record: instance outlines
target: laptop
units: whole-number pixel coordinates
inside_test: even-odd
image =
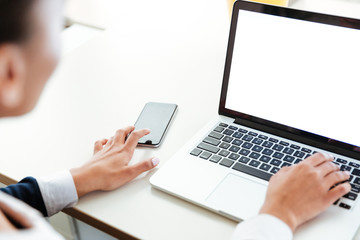
[[[360,20],[249,2],[238,1],[234,4],[219,107],[219,114],[182,147],[150,180],[152,186],[166,192],[237,221],[243,220],[256,215],[264,201],[269,179],[282,167],[299,163],[309,156],[317,152],[331,153],[342,170],[351,171],[351,192],[337,201],[326,211],[314,219],[300,227],[295,234],[295,239],[352,239],[356,233],[360,220],[359,194],[360,190],[360,116],[359,109],[360,97],[359,90],[360,76],[359,72],[360,40]]]

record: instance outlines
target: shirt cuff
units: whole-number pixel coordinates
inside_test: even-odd
[[[51,216],[55,214],[65,208],[73,207],[77,203],[78,199],[76,188],[74,183],[73,178],[69,170],[64,170],[51,175],[36,178],[40,189],[41,194],[43,198],[48,215]]]
[[[233,235],[232,239],[235,240],[290,240],[293,238],[293,234],[289,226],[279,219],[271,215],[265,214],[261,214],[257,216],[244,221],[238,224]]]

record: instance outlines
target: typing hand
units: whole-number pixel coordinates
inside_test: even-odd
[[[34,209],[22,202],[6,194],[7,193],[0,192],[0,239],[37,239],[58,240],[63,239],[58,233],[54,231],[50,225],[49,225],[38,211]],[[12,222],[8,221],[11,217]],[[15,225],[12,223],[16,223]]]
[[[87,193],[98,190],[113,190],[129,182],[140,174],[153,168],[158,165],[159,161],[157,158],[150,158],[134,165],[130,166],[128,165],[133,155],[137,143],[140,138],[150,133],[150,131],[146,129],[135,131],[133,125],[117,131],[115,135],[109,139],[100,140],[95,143],[94,154],[91,160],[80,168],[71,169],[70,171],[73,176],[78,195],[80,197]]]
[[[317,153],[298,164],[290,167],[284,167],[270,179],[265,202],[259,213],[266,213],[277,217],[287,223],[293,231],[303,223],[318,215],[338,199],[350,191],[351,187],[348,182],[340,183],[344,181],[349,180],[349,172],[340,171],[338,166],[332,162],[333,158],[327,155]],[[331,189],[334,185],[342,183]]]

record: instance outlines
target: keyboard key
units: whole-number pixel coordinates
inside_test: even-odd
[[[253,136],[248,135],[244,135],[242,138],[242,140],[250,142],[253,138]]]
[[[238,131],[245,134],[245,133],[249,132],[247,130],[239,128]]]
[[[264,163],[260,166],[260,169],[266,171],[270,170],[271,167],[272,166]]]
[[[305,159],[311,156],[310,154],[305,154],[307,155],[303,158]]]
[[[237,153],[235,152],[237,152],[241,149],[239,148],[241,147],[235,146],[234,145],[230,147],[229,150],[229,151]]]
[[[270,148],[274,145],[273,144],[272,142],[265,141],[262,145],[263,147]]]
[[[359,168],[360,166],[360,164],[351,162],[349,162],[349,166],[356,168]]]
[[[253,144],[247,142],[243,142],[245,143],[241,146],[244,148],[248,149],[252,148]]]
[[[276,174],[280,169],[276,167],[273,167],[270,172],[274,174]]]
[[[351,184],[351,191],[355,192],[356,193],[360,193],[360,186],[355,184]]]
[[[272,148],[272,149],[277,151],[281,151],[284,147],[278,144],[275,144]]]
[[[256,138],[254,139],[253,139],[252,143],[257,144],[255,145],[259,145],[264,141],[262,139]]]
[[[357,194],[353,193],[354,192],[350,192],[345,195],[342,197],[355,201],[357,197]]]
[[[333,204],[333,205],[337,205],[337,204],[340,200],[341,199],[337,199]]]
[[[223,158],[217,155],[213,155],[210,159],[211,162],[217,163]]]
[[[239,154],[246,156],[249,155],[250,151],[246,149],[241,149],[239,152]]]
[[[267,163],[272,159],[270,157],[266,156],[262,155],[264,156],[261,156],[259,160],[263,162]]]
[[[235,160],[239,159],[240,155],[235,153],[231,153],[229,156],[229,159]]]
[[[234,135],[233,133],[232,137],[240,139],[243,135],[242,133],[238,132],[234,132]]]
[[[243,141],[236,139],[234,139],[232,143],[233,145],[240,146],[243,142]]]
[[[260,162],[255,160],[252,160],[249,164],[250,166],[257,167],[260,165]]]
[[[351,209],[351,206],[349,205],[344,203],[340,203],[339,206],[340,207],[347,209]]]
[[[212,153],[217,153],[220,149],[217,147],[204,143],[200,143],[197,147],[200,149],[202,149],[208,151]]]
[[[279,165],[283,162],[282,161],[274,159],[270,162],[271,165],[276,166],[281,166]]]
[[[219,126],[224,127],[228,127],[228,124],[222,123],[220,123]]]
[[[219,153],[220,156],[227,157],[230,153],[230,152],[225,150],[221,150]]]
[[[291,164],[286,162],[282,162],[284,163],[280,166],[282,167],[289,166],[293,165]]]
[[[278,143],[279,141],[279,140],[272,138],[270,138],[269,141],[274,143]]]
[[[290,144],[288,142],[280,141],[280,143],[278,144],[285,146],[289,146]]]
[[[229,159],[223,159],[219,164],[223,166],[230,167],[233,165],[234,161],[233,161]]]
[[[352,174],[356,176],[360,176],[360,170],[358,169],[354,169],[352,172]]]
[[[233,130],[237,130],[238,128],[234,126],[229,126],[229,129]]]
[[[269,139],[268,138],[268,137],[263,135],[259,135],[259,138],[265,140]]]
[[[208,160],[206,159],[210,159],[209,158],[212,154],[208,152],[204,151],[200,156],[200,158]]]
[[[263,147],[258,146],[254,146],[252,149],[252,151],[259,152],[261,152],[263,149]]]
[[[279,152],[275,152],[272,156],[274,158],[278,159],[282,159],[284,155],[284,154]]]
[[[224,127],[217,126],[214,130],[216,132],[217,132],[221,133],[224,129]]]
[[[295,157],[302,158],[305,156],[305,153],[300,151],[296,151],[294,154]]]
[[[349,178],[348,182],[351,182],[354,176],[352,175],[350,175]]]
[[[233,167],[234,170],[240,171],[248,174],[259,178],[264,180],[269,181],[272,175],[270,174],[246,165],[239,163],[235,163],[235,165]]]
[[[360,178],[356,177],[354,181],[354,183],[360,185]]]
[[[294,150],[290,148],[286,147],[283,151],[283,153],[291,155],[295,150]]]
[[[206,137],[203,141],[203,142],[216,146],[220,144],[220,141],[211,137]]]
[[[250,158],[246,157],[242,156],[244,157],[241,157],[238,161],[242,163],[247,164],[250,160]]]
[[[194,149],[189,153],[192,155],[197,156],[203,151],[201,150],[196,148]]]
[[[230,143],[233,139],[232,137],[226,136],[222,139],[224,142]]]
[[[225,129],[223,133],[224,134],[229,136],[233,134],[234,132],[234,131],[229,129]]]
[[[230,144],[225,142],[223,142],[218,146],[221,148],[226,149],[230,147]]]
[[[286,155],[283,160],[287,162],[292,163],[295,159],[296,158],[292,156]]]
[[[306,148],[302,148],[301,151],[305,152],[310,154],[311,152],[311,150]]]
[[[262,154],[269,156],[273,154],[272,153],[275,151],[268,149],[264,149],[262,152]]]
[[[249,132],[248,134],[252,136],[255,136],[255,138],[258,134],[254,132]]]
[[[260,154],[255,152],[252,152],[249,156],[250,158],[257,159],[260,157]]]
[[[208,136],[212,137],[216,139],[220,140],[224,135],[214,131],[212,132],[208,135]]]
[[[301,159],[296,159],[294,163],[295,164],[297,164],[301,162],[303,160]]]
[[[342,163],[343,164],[347,164],[347,161],[343,159],[338,158],[337,160],[336,158],[336,162]]]
[[[291,148],[298,150],[300,149],[300,146],[293,144],[291,144],[290,147]]]
[[[349,171],[350,172],[352,168],[349,166],[345,165],[341,165],[340,170],[343,171]]]

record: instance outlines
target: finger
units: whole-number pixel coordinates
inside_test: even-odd
[[[333,157],[328,154],[322,153],[317,153],[313,155],[304,160],[303,163],[310,163],[311,165],[316,167],[317,166],[325,162],[333,161]]]
[[[146,135],[150,133],[150,130],[146,129],[140,129],[142,130],[133,131],[129,136],[125,144],[129,149],[130,150],[134,150],[138,143],[139,139]]]
[[[94,145],[94,154],[103,149],[103,146],[107,143],[108,139],[103,139],[96,141]]]
[[[105,145],[107,147],[111,145],[112,145],[114,137],[114,136],[110,137],[109,139]]]
[[[350,175],[350,173],[349,172],[341,171],[335,171],[329,174],[325,177],[325,183],[324,181],[325,186],[329,187],[329,188],[337,184],[345,181],[349,179]]]
[[[341,170],[340,169],[340,167],[332,162],[325,162],[321,164],[317,167],[320,169],[322,177],[323,176],[325,176],[333,172]]]
[[[135,127],[133,126],[130,126],[117,130],[114,136],[114,140],[113,140],[115,144],[124,144],[125,142],[125,140],[129,133],[130,134],[133,130],[134,132]]]
[[[347,182],[340,184],[335,187],[328,192],[326,199],[327,204],[329,204],[329,205],[333,203],[341,197],[346,194],[351,190],[351,185]]]
[[[152,169],[158,165],[159,163],[159,159],[157,158],[150,158],[146,160],[133,165],[129,167],[131,173],[130,177],[129,175],[130,179],[132,179],[136,177],[142,173]]]

